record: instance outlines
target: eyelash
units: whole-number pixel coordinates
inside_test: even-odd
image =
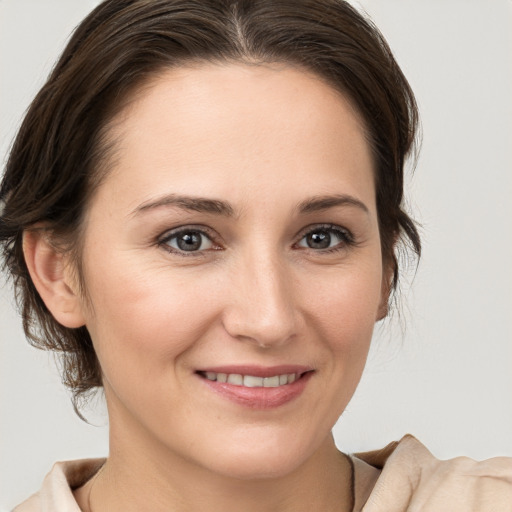
[[[211,250],[221,250],[220,245],[215,243],[215,238],[211,232],[203,226],[187,226],[179,228],[175,230],[169,231],[159,238],[157,245],[172,254],[175,254],[184,257],[194,257],[203,256],[206,251]],[[180,235],[184,235],[187,234],[197,234],[207,239],[214,247],[206,249],[193,251],[187,251],[172,247],[169,245],[172,239],[177,239]]]
[[[157,245],[170,253],[185,257],[193,257],[204,256],[205,252],[213,250],[222,250],[222,247],[216,242],[215,237],[211,231],[202,226],[186,226],[166,233],[158,239]],[[301,231],[299,240],[292,246],[312,251],[316,253],[326,254],[333,253],[346,249],[357,244],[353,235],[348,229],[332,224],[321,224],[310,226]],[[169,246],[172,239],[177,239],[180,235],[197,234],[202,237],[206,237],[213,247],[205,249],[188,251]],[[298,246],[308,235],[312,235],[320,232],[326,232],[339,238],[341,242],[332,247],[316,249],[315,248]]]
[[[352,233],[348,229],[332,224],[318,224],[316,225],[307,227],[301,233],[299,241],[294,245],[297,245],[309,235],[320,232],[325,232],[336,235],[340,239],[340,243],[336,244],[335,246],[322,249],[316,249],[304,247],[317,253],[325,254],[334,253],[356,245],[356,241]]]

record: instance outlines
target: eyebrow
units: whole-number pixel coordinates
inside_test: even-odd
[[[234,210],[228,203],[220,200],[172,194],[169,194],[162,197],[143,203],[133,210],[132,215],[136,215],[157,208],[169,206],[176,206],[182,209],[192,211],[221,215],[230,217],[234,215]]]
[[[181,209],[198,212],[220,215],[228,217],[234,216],[234,208],[228,203],[221,200],[198,197],[169,194],[159,198],[145,202],[140,205],[132,211],[132,215],[137,215],[153,209],[170,206],[176,206]],[[352,206],[360,209],[369,215],[369,210],[363,202],[352,196],[344,194],[334,195],[317,196],[306,200],[300,203],[297,208],[301,214],[308,214],[326,210],[338,206]]]
[[[307,214],[326,210],[338,206],[352,206],[360,209],[369,215],[369,209],[362,201],[352,196],[344,194],[340,194],[338,195],[333,195],[317,196],[302,202],[298,205],[299,212],[303,214]]]

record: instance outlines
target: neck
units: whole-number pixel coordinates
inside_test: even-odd
[[[94,480],[84,487],[77,497],[90,501],[90,512],[133,512],[143,510],[151,510],[155,512],[183,512],[203,510],[210,512],[233,512],[241,510],[245,512],[309,512],[314,509],[328,512],[352,511],[352,469],[348,458],[336,449],[332,436],[328,436],[316,452],[300,466],[288,474],[274,478],[256,479],[241,479],[220,475],[157,447],[130,443],[126,445],[119,443],[120,436],[111,431],[111,452],[104,467]],[[82,503],[82,509],[88,510],[88,503]]]

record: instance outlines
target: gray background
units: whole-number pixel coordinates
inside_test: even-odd
[[[502,454],[512,455],[512,201],[512,1],[506,0],[365,0],[356,4],[364,7],[383,31],[417,94],[423,122],[423,148],[415,176],[407,183],[412,213],[423,224],[424,256],[411,288],[405,282],[401,313],[377,327],[369,362],[358,391],[334,431],[339,447],[347,452],[379,447],[411,431],[441,459],[463,454],[479,459]],[[24,339],[9,287],[1,286],[0,297],[0,511],[9,509],[39,487],[44,475],[55,460],[101,456],[107,454],[107,419],[100,399],[88,416],[96,426],[86,425],[75,416],[51,356],[30,348]],[[97,2],[90,0],[0,0],[0,157],[3,161],[23,112],[48,73],[71,30]]]

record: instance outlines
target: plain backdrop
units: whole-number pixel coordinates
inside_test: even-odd
[[[411,431],[438,457],[446,458],[464,454],[480,460],[500,454],[512,455],[512,4],[511,0],[365,0],[355,4],[364,7],[384,33],[416,93],[422,116],[424,147],[413,179],[409,174],[407,192],[412,213],[421,223],[425,250],[418,272],[404,283],[401,312],[377,327],[369,361],[357,393],[334,430],[338,446],[348,452],[377,448]],[[94,426],[81,422],[72,410],[68,394],[62,386],[52,356],[29,347],[22,332],[9,287],[0,286],[0,512],[9,509],[39,487],[43,477],[55,460],[102,456],[107,455],[107,419],[101,401],[87,414]],[[43,82],[74,26],[98,3],[92,0],[0,0],[0,156],[2,163],[24,111]]]

